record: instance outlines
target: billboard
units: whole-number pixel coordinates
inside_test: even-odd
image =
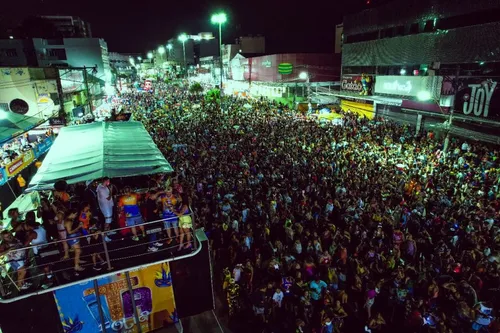
[[[54,296],[61,322],[65,333],[79,332],[84,333],[104,332],[111,333],[124,332],[133,333],[138,332],[138,324],[143,332],[149,332],[163,327],[178,321],[174,298],[169,264],[165,262],[129,272],[133,295],[129,291],[125,274],[117,274],[97,279],[99,298],[97,298],[93,280],[54,291]],[[136,322],[133,303],[134,301],[140,323]],[[101,328],[104,323],[104,330]]]
[[[377,76],[375,83],[375,94],[381,94],[394,95],[412,97],[417,97],[420,92],[425,91],[430,92],[433,96],[437,98],[440,96],[443,77],[437,76]]]
[[[450,95],[455,94],[454,108],[456,113],[471,117],[478,119],[500,120],[500,86],[497,80],[492,78],[476,77],[446,77],[443,84],[443,94]]]

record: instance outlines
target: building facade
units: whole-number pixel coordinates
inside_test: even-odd
[[[382,6],[345,17],[343,23],[341,92],[336,95],[341,99],[341,107],[370,117],[379,116],[429,130],[440,129],[449,130],[456,135],[471,136],[477,139],[496,142],[498,138],[496,134],[500,128],[500,89],[497,84],[500,77],[500,3],[496,1],[482,0],[471,2],[444,0],[410,0],[405,2],[395,1]]]
[[[0,66],[16,66],[20,67],[24,66],[37,67],[96,67],[95,77],[99,80],[106,84],[111,84],[111,74],[107,44],[103,39],[95,38],[70,38],[48,39],[35,38],[31,39],[6,39],[0,40]]]
[[[61,37],[66,38],[92,38],[92,34],[90,24],[78,17],[72,16],[39,16],[44,20],[48,21],[54,28]]]
[[[30,117],[35,117],[41,119],[47,119],[57,114],[62,105],[62,92],[59,79],[59,73],[57,69],[53,68],[6,67],[0,68],[0,109],[4,112],[10,112]]]

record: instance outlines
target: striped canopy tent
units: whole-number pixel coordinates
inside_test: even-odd
[[[29,184],[27,191],[52,189],[55,182],[63,180],[70,184],[107,177],[113,178],[120,177],[128,177],[161,173],[171,173],[173,169],[153,141],[141,122],[130,121],[126,122],[99,122],[62,128],[57,138],[38,171]]]

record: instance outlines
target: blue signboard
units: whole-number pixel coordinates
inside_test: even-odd
[[[8,177],[7,176],[4,168],[0,168],[0,186],[5,184],[8,181]]]
[[[49,150],[53,142],[53,138],[51,137],[47,137],[34,148],[35,156],[35,158],[38,158]]]

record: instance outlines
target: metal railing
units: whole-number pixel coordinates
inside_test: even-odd
[[[91,244],[88,239],[96,234],[84,235],[37,245],[33,245],[11,250],[0,258],[0,302],[11,301],[56,289],[86,280],[127,271],[138,266],[144,266],[192,255],[198,252],[200,245],[196,237],[193,227],[181,229],[178,224],[177,231],[171,223],[179,218],[173,217],[143,223],[135,226],[137,235],[142,235],[141,227],[144,228],[145,239],[135,241],[122,233],[133,227],[127,226],[118,228],[107,231],[99,232],[100,242]],[[59,258],[65,254],[64,243],[68,241],[74,241],[78,240],[80,249],[80,267],[85,268],[97,267],[99,270],[94,273],[75,271],[75,261],[74,256]],[[18,280],[19,262],[23,262],[26,275],[22,280]],[[94,267],[93,256],[97,259],[101,257],[103,261]],[[176,241],[183,232],[182,244]],[[20,288],[26,283],[32,285],[24,289]],[[191,219],[194,227],[194,214],[190,212]],[[44,280],[51,282],[45,285]],[[105,268],[103,272],[99,272],[101,268]],[[72,252],[78,251],[74,247]],[[14,255],[19,252],[19,257]]]

